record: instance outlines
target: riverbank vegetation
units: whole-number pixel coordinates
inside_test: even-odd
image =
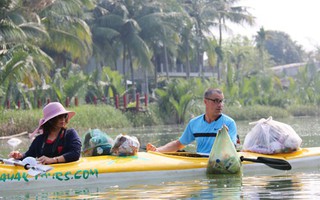
[[[130,111],[124,112],[107,105],[86,105],[68,108],[77,113],[67,126],[76,128],[80,133],[84,133],[90,129],[98,128],[102,130],[106,130],[116,128],[143,126],[150,126],[166,124],[172,124],[176,123],[176,119],[168,114],[164,119],[161,113],[160,115],[158,104],[152,103],[145,112],[132,112]],[[272,115],[274,119],[278,119],[295,116],[313,116],[318,117],[320,114],[319,108],[312,106],[294,106],[288,109],[266,106],[256,105],[254,106],[241,107],[235,106],[225,106],[225,113],[233,117],[236,121],[241,120],[249,120],[256,121],[262,118],[267,118]],[[42,116],[42,109],[34,109],[32,110],[8,110],[2,111],[0,118],[0,136],[7,136],[25,132],[31,133],[37,125],[39,120]],[[201,114],[204,108],[201,101],[196,102],[200,105],[197,110],[192,105],[187,110],[185,118],[185,123],[194,116]]]

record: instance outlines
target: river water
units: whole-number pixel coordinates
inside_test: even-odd
[[[80,188],[51,190],[49,191],[25,191],[18,194],[7,196],[0,195],[0,199],[216,199],[316,199],[320,199],[320,172],[318,168],[310,171],[292,173],[290,172],[279,173],[276,169],[274,174],[259,176],[251,176],[236,177],[232,176],[210,177],[205,176],[199,177],[190,177],[177,180],[171,180],[164,177],[160,181],[136,182],[128,183],[125,185],[116,185],[105,187],[102,185],[85,185]],[[142,148],[149,142],[158,146],[178,138],[185,126],[181,125],[172,125],[170,126],[163,126],[149,127],[130,129],[104,130],[114,139],[120,133],[136,136],[140,141]],[[305,117],[301,118],[273,119],[289,124],[298,134],[303,140],[301,147],[310,147],[319,146],[320,140],[320,124],[318,118]],[[253,126],[247,121],[237,121],[238,132],[242,141]],[[0,140],[0,157],[6,157],[8,153],[14,148],[7,144],[7,140]],[[29,144],[27,137],[19,137],[23,142],[14,149],[25,150]],[[187,147],[187,151],[194,151],[196,144],[192,144]]]

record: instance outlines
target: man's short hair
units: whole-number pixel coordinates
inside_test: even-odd
[[[218,93],[219,94],[223,94],[223,92],[219,89],[213,88],[209,88],[209,90],[208,88],[204,94],[204,98],[208,98],[213,94]]]

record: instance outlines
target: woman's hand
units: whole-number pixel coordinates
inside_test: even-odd
[[[42,157],[37,158],[38,163],[41,164],[46,164],[44,165],[48,164],[52,164],[57,162],[56,161],[54,158],[50,158],[45,156],[40,156]]]
[[[18,160],[22,158],[23,157],[22,153],[21,153],[18,151],[14,151],[10,152],[11,153],[7,156],[10,158],[13,158]]]

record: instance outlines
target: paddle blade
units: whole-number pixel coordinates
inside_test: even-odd
[[[285,161],[287,160],[278,159],[263,157],[257,157],[258,160],[267,165],[270,167],[281,170],[291,170],[292,168],[292,167],[289,162]]]
[[[241,161],[248,161],[258,163],[262,163],[272,168],[280,170],[291,170],[292,168],[292,167],[289,162],[285,161],[287,160],[271,158],[263,157],[257,157],[256,159],[250,158],[244,158],[242,155],[240,158]]]

